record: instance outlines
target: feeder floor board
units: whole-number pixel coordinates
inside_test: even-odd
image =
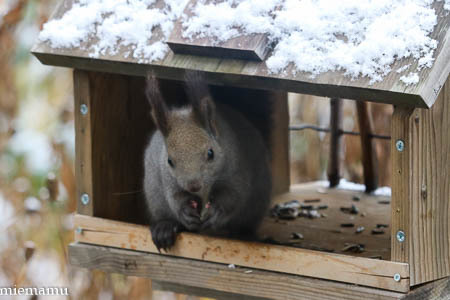
[[[281,201],[308,199],[320,197],[330,206],[330,212],[327,218],[311,220],[297,220],[295,225],[279,223],[267,218],[262,227],[262,234],[274,233],[272,239],[288,238],[293,229],[302,231],[306,239],[312,239],[303,245],[304,249],[290,246],[225,239],[185,232],[179,235],[175,245],[165,254],[179,257],[225,264],[232,264],[257,269],[261,269],[357,284],[406,293],[410,288],[408,264],[364,257],[360,254],[349,253],[341,254],[346,242],[364,243],[366,248],[371,249],[365,256],[381,255],[385,257],[389,257],[389,237],[364,234],[353,234],[353,228],[339,234],[331,232],[340,221],[348,222],[349,216],[339,211],[339,206],[350,206],[355,192],[349,192],[333,189],[324,189],[326,193],[317,193],[317,184],[293,186],[291,192],[275,197],[275,201]],[[76,232],[75,241],[86,243],[154,253],[159,253],[152,241],[148,226],[139,225],[76,214],[75,220]],[[371,214],[373,218],[361,217],[360,222],[370,228],[370,224],[378,222],[386,223],[390,215],[388,205],[378,204],[376,197],[368,197],[360,200],[361,210]],[[337,253],[318,251],[322,245],[337,248]],[[337,220],[326,225],[325,221],[335,216]],[[393,280],[395,274],[400,277],[398,281]],[[311,230],[311,234],[305,231]],[[335,203],[330,203],[334,199]]]
[[[324,188],[320,183],[310,183],[291,186],[291,192],[274,197],[275,204],[297,199],[301,204],[314,206],[327,205],[327,209],[317,211],[327,216],[313,219],[305,217],[299,217],[294,220],[284,220],[266,217],[261,227],[260,236],[270,237],[284,244],[296,242],[295,246],[306,249],[327,251],[362,257],[380,257],[384,260],[390,260],[390,240],[391,204],[379,204],[390,202],[390,197],[369,195],[363,192]],[[361,253],[343,252],[346,243],[364,245],[365,250]],[[349,208],[353,204],[359,209],[359,214],[352,214],[341,212],[341,207]],[[371,230],[376,228],[377,224],[387,225],[387,228],[382,228],[383,234],[372,234]],[[292,233],[299,233],[304,236],[304,240],[291,240]],[[304,200],[310,200],[320,198],[320,202],[304,203]],[[352,223],[354,227],[341,228],[341,224]],[[366,229],[357,235],[356,230],[360,225]],[[352,197],[358,197],[360,201],[354,201]]]
[[[233,269],[221,264],[128,250],[99,246],[88,245],[83,243],[72,243],[69,247],[69,257],[71,265],[78,267],[101,270],[113,273],[119,273],[129,276],[147,277],[152,279],[152,286],[158,290],[165,290],[184,294],[225,300],[238,299],[242,300],[275,299],[330,300],[330,299],[357,300],[363,299],[370,300],[382,299],[387,300],[399,299],[412,300],[427,300],[450,299],[450,279],[448,278],[416,287],[406,294],[332,281],[268,271],[237,267]]]

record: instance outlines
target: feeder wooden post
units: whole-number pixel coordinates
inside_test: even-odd
[[[450,211],[450,87],[450,80],[448,79],[432,109],[414,109],[396,106],[392,121],[392,144],[391,148],[393,165],[392,200],[392,233],[391,244],[393,261],[409,263],[411,286],[448,276],[450,275],[450,224],[449,219]],[[404,241],[401,240],[404,232]]]
[[[375,145],[371,135],[373,132],[373,124],[372,117],[370,113],[368,103],[359,101],[356,102],[359,127],[360,133],[362,156],[363,171],[364,177],[364,181],[366,188],[366,192],[369,193],[373,191],[377,188],[378,184],[378,164]]]
[[[338,185],[340,180],[341,175],[340,170],[341,160],[343,155],[342,132],[343,121],[342,106],[342,99],[336,98],[331,98],[330,101],[330,126],[331,130],[330,143],[330,147],[328,169],[328,178],[330,183],[330,187],[334,187]]]

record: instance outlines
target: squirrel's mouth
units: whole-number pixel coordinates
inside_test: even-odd
[[[207,214],[208,211],[211,206],[211,202],[208,201],[204,206],[200,198],[193,198],[195,199],[190,199],[189,202],[190,207],[191,207],[196,210],[202,220],[204,219]]]

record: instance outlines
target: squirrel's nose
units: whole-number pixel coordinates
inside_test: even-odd
[[[194,193],[196,193],[200,191],[201,189],[201,185],[199,181],[191,181],[189,182],[187,187],[189,192]]]

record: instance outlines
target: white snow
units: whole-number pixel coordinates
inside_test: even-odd
[[[306,72],[313,77],[327,71],[342,71],[352,79],[364,77],[369,79],[371,84],[381,80],[389,73],[394,62],[401,59],[414,58],[417,62],[417,70],[431,67],[434,60],[433,55],[438,43],[429,36],[437,23],[436,11],[431,7],[433,0],[341,0],[222,0],[214,1],[198,0],[192,9],[194,15],[189,18],[183,16],[183,35],[188,38],[209,36],[214,42],[221,42],[241,34],[266,33],[272,42],[276,42],[275,49],[266,62],[271,73]],[[162,8],[154,7],[156,0],[80,0],[59,19],[47,22],[39,36],[41,41],[46,41],[54,48],[78,48],[88,50],[91,56],[118,55],[122,49],[124,58],[132,57],[142,64],[161,59],[167,54],[168,47],[165,42],[173,27],[173,22],[182,15],[187,0],[165,0]],[[404,84],[409,85],[418,83],[418,73],[401,77]],[[151,45],[152,31],[157,27],[161,28],[163,37]],[[450,10],[450,0],[445,0],[445,8]],[[87,49],[88,40],[94,45]]]
[[[419,78],[418,73],[411,73],[407,75],[405,75],[400,77],[400,80],[408,86],[410,85],[417,84],[419,82]]]
[[[413,57],[419,60],[419,67],[431,67],[433,60],[433,53],[438,43],[429,37],[437,22],[436,12],[431,8],[432,0],[384,0],[380,1],[366,0],[355,1],[311,0],[258,1],[254,0],[225,0],[217,4],[206,4],[202,0],[193,10],[195,16],[184,22],[185,36],[212,36],[219,42],[239,35],[238,27],[245,33],[267,33],[271,40],[278,41],[273,53],[267,60],[268,69],[275,74],[284,71],[293,63],[293,72],[301,71],[310,73],[313,77],[324,72],[342,70],[351,78],[368,77],[372,83],[379,81],[391,70],[391,66],[397,59]],[[280,10],[273,12],[275,7],[282,5]]]
[[[338,189],[347,190],[353,191],[364,192],[366,188],[364,184],[355,183],[347,180],[343,177],[336,188]],[[373,193],[374,195],[379,196],[391,196],[391,189],[392,188],[384,186],[386,187],[380,187],[376,189]],[[319,185],[323,187],[329,187],[329,181],[323,180],[318,182]]]
[[[142,62],[147,62],[162,59],[166,54],[168,50],[167,44],[160,41],[150,44],[149,42],[152,37],[152,30],[156,27],[160,27],[164,36],[164,40],[167,39],[173,27],[174,22],[181,14],[188,0],[166,0],[163,8],[151,8],[156,0],[80,0],[59,19],[53,20],[45,24],[38,38],[42,41],[48,41],[53,48],[67,48],[74,47],[84,49],[89,38],[97,38],[98,42],[89,50],[91,57],[98,57],[102,55],[116,55],[122,47],[130,46],[132,50],[132,55],[128,50],[126,55],[130,55]]]

